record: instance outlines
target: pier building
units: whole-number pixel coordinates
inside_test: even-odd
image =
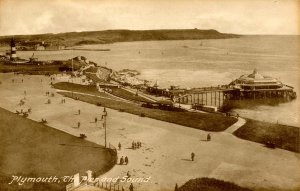
[[[158,86],[148,87],[148,92],[154,94],[159,94],[159,96],[163,96],[168,97],[175,102],[185,104],[193,105],[195,108],[203,106],[213,106],[219,108],[223,106],[225,102],[232,100],[244,100],[248,99],[252,100],[261,99],[259,100],[268,99],[279,98],[288,101],[296,98],[296,94],[293,87],[285,84],[278,80],[278,79],[260,74],[255,68],[254,71],[250,74],[243,75],[227,85],[221,85],[214,87],[207,87],[187,89],[160,89]]]

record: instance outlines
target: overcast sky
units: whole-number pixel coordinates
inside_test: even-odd
[[[215,29],[221,32],[229,33],[248,34],[299,34],[299,0],[75,0],[0,0],[0,35],[32,34],[51,33],[78,31],[90,31],[112,29],[130,29],[134,30],[155,29],[189,29],[193,28],[204,29]]]

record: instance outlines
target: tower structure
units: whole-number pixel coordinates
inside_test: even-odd
[[[11,52],[10,59],[12,60],[16,60],[17,58],[16,49],[16,45],[14,40],[12,37],[10,44],[11,48]]]

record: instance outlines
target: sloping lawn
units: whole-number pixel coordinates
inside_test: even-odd
[[[82,176],[85,171],[90,170],[94,171],[97,175],[102,174],[112,168],[115,163],[116,155],[112,151],[94,143],[85,140],[71,135],[42,124],[23,117],[0,108],[0,190],[65,190],[65,185],[71,182],[65,182],[60,178],[66,176],[70,176],[79,172]],[[21,186],[14,183],[9,185],[13,175],[20,175],[28,177],[45,177],[56,176],[61,181],[56,183],[25,183]]]
[[[264,144],[269,141],[270,142],[274,143],[276,147],[295,152],[300,152],[300,131],[299,127],[288,126],[284,125],[276,124],[265,122],[255,120],[247,119],[247,121],[245,125],[241,127],[233,133],[237,136],[237,137],[248,140]]]
[[[86,95],[74,94],[79,100],[87,102],[92,104],[99,105],[101,104],[101,106],[117,110],[133,114],[138,115],[142,117],[147,117],[159,120],[177,124],[198,129],[209,131],[222,131],[226,129],[238,120],[236,118],[228,117],[219,114],[208,113],[190,112],[185,111],[181,112],[169,111],[157,109],[153,109],[142,107],[138,104],[130,103],[125,103],[125,102],[91,96]],[[60,92],[63,96],[71,97],[71,93],[67,92]]]
[[[218,191],[251,191],[250,189],[241,187],[233,183],[216,179],[212,178],[198,178],[190,180],[183,185],[175,191]]]

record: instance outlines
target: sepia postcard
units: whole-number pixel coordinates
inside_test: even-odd
[[[300,124],[299,120],[300,70],[300,1],[295,0],[91,0],[0,0],[0,191],[300,191]]]

